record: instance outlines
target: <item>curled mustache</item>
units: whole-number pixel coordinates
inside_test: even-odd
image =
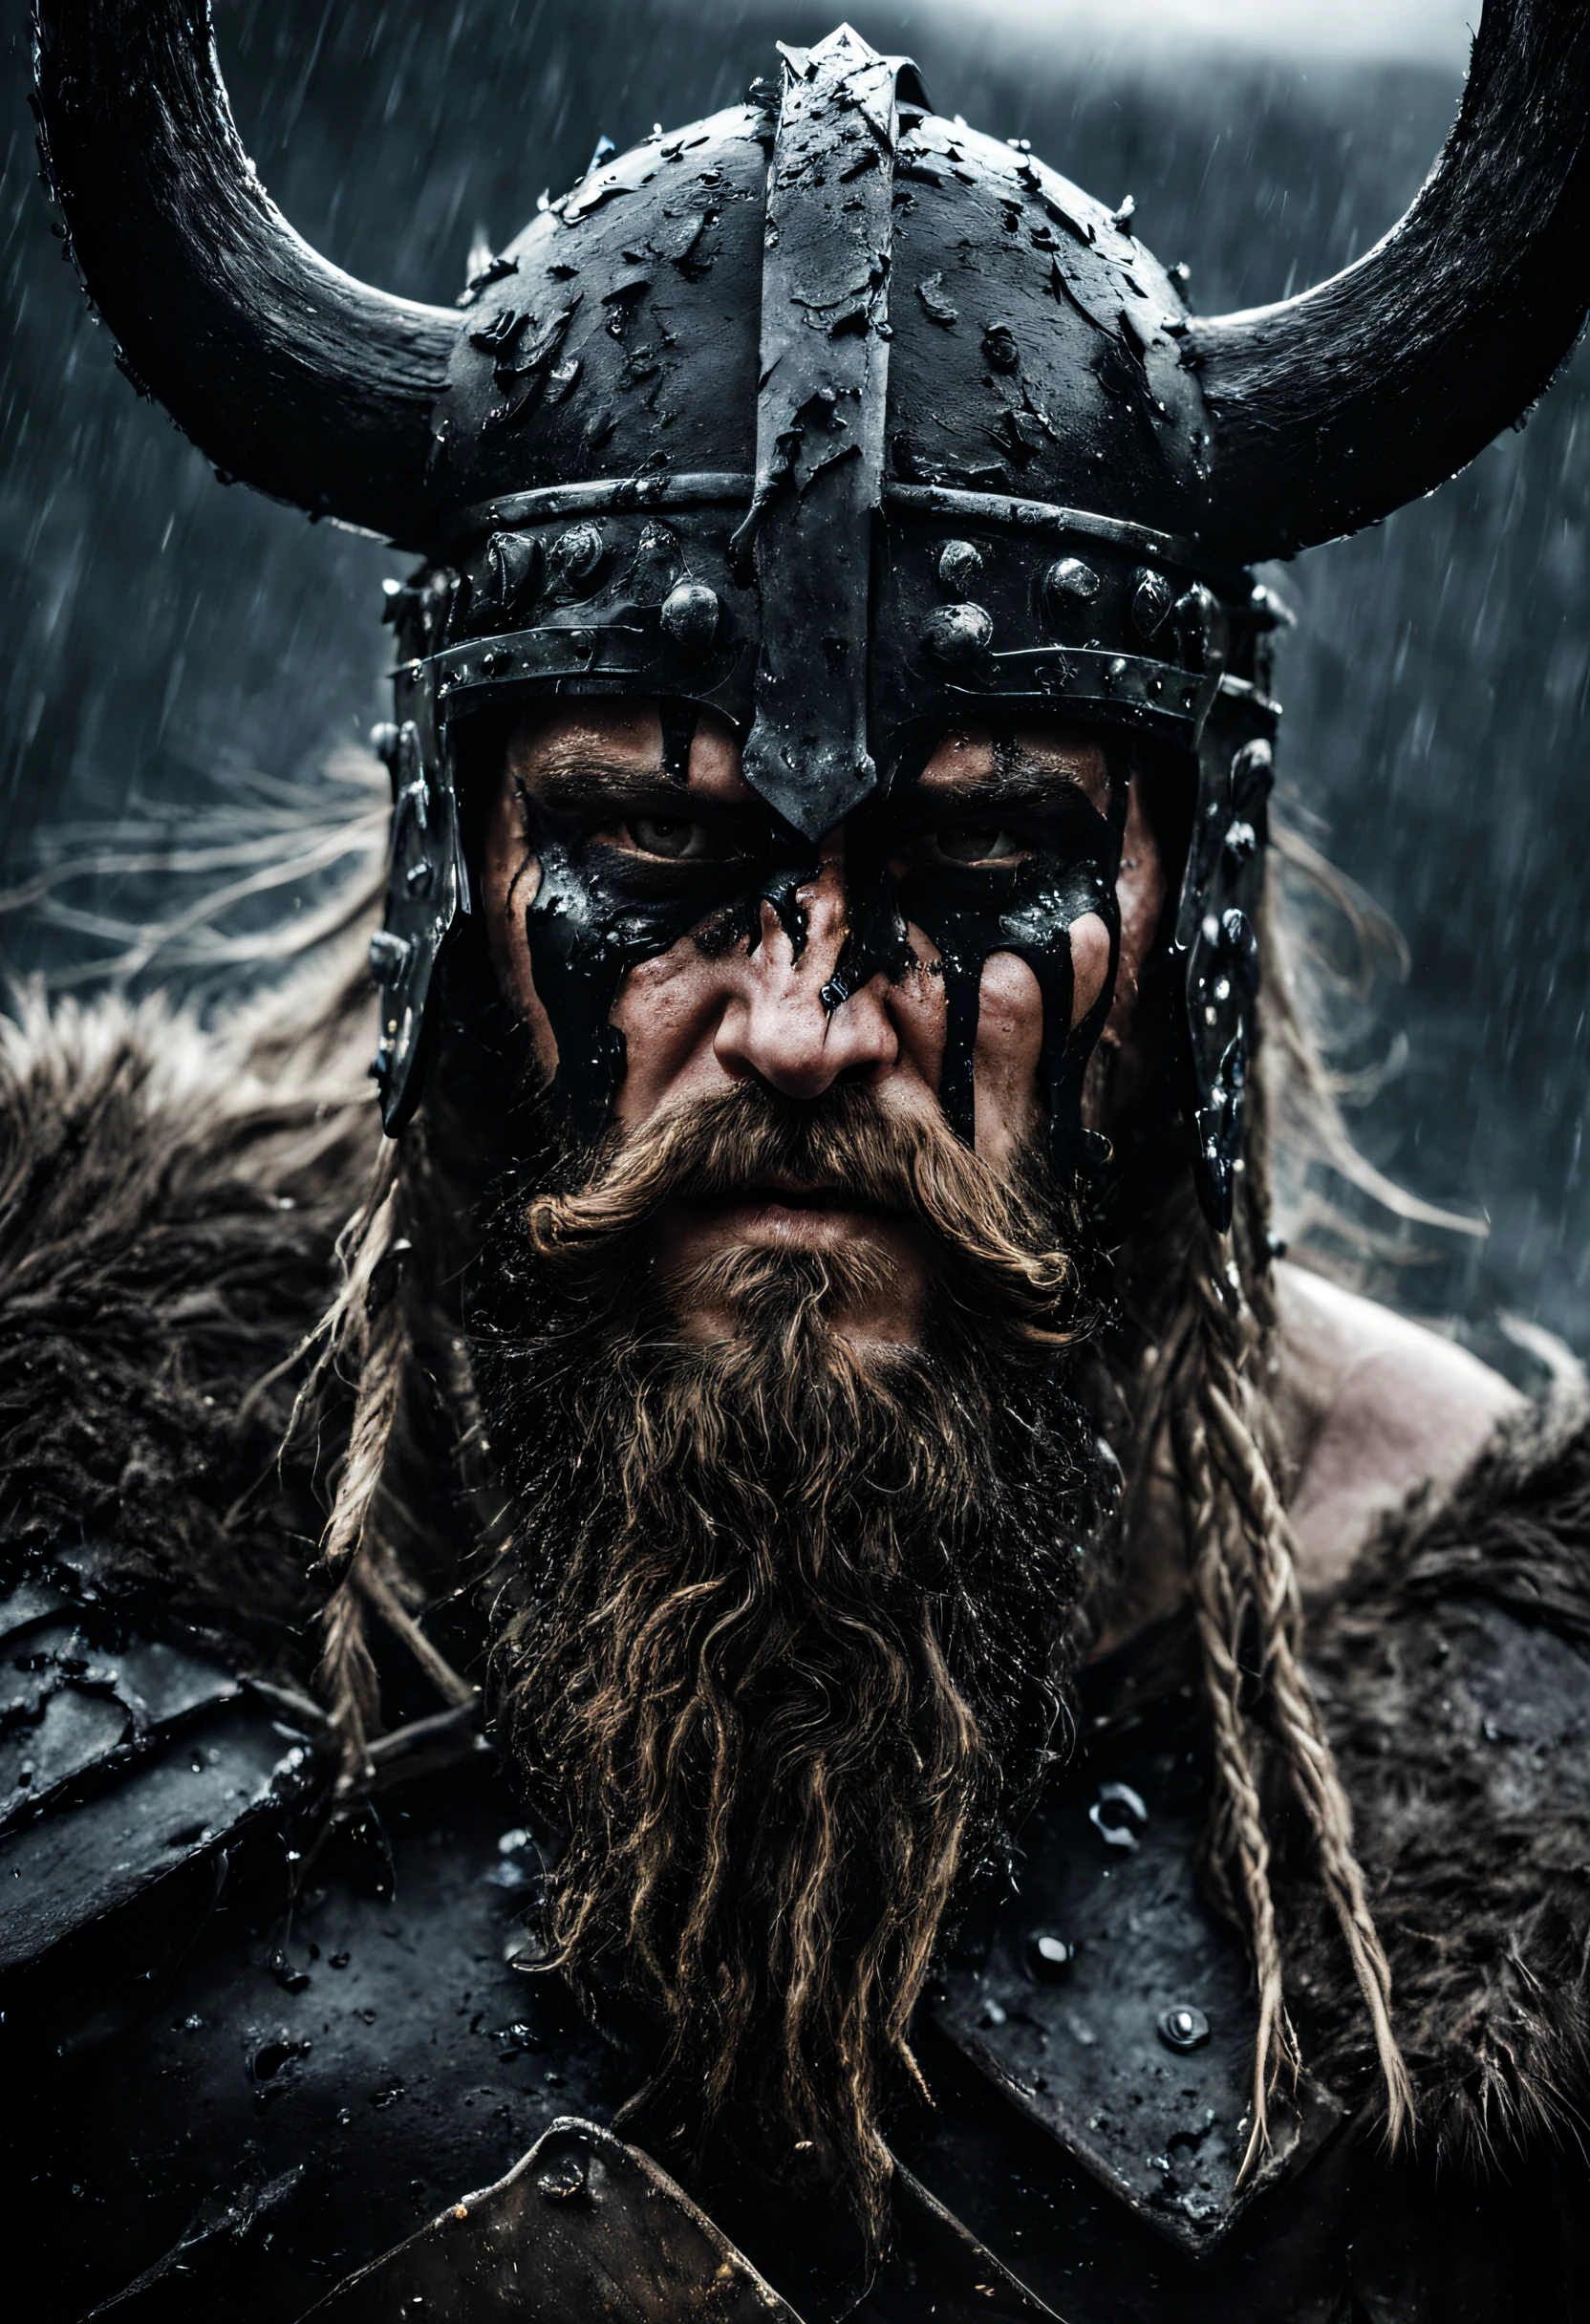
[[[535,1196],[524,1220],[529,1242],[554,1286],[591,1314],[634,1295],[632,1269],[645,1264],[656,1217],[668,1203],[726,1196],[781,1179],[840,1194],[855,1208],[892,1214],[925,1230],[933,1246],[947,1322],[958,1311],[1000,1322],[1004,1354],[1042,1363],[1092,1324],[1091,1304],[1074,1253],[1086,1243],[1075,1208],[1046,1188],[1024,1154],[999,1174],[956,1137],[935,1108],[902,1114],[861,1088],[832,1088],[817,1103],[789,1100],[757,1082],[723,1096],[694,1101],[611,1143],[582,1185]],[[864,1289],[876,1260],[858,1251],[828,1254],[829,1290]],[[706,1287],[733,1291],[737,1270],[732,1260]]]

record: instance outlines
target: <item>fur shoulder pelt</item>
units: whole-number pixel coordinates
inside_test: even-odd
[[[213,1031],[161,1002],[46,1006],[31,997],[0,1027],[0,1553],[7,1577],[62,1562],[118,1601],[144,1597],[260,1663],[284,1660],[321,1521],[307,1463],[281,1467],[278,1455],[292,1399],[291,1359],[333,1290],[335,1237],[363,1194],[376,1136],[361,1040],[326,1037],[353,988],[322,988]],[[282,1038],[289,1022],[309,1028],[296,1043]]]
[[[1551,1443],[1521,1433],[1484,1459],[1454,1496],[1434,1513],[1408,1512],[1370,1545],[1344,1591],[1314,1625],[1307,1649],[1355,1819],[1372,1908],[1394,1973],[1393,2021],[1415,2086],[1420,2135],[1442,2163],[1509,2167],[1541,2144],[1579,2149],[1590,2125],[1590,1432]],[[1299,1881],[1290,1893],[1297,1925],[1292,1983],[1306,2059],[1332,2078],[1371,2086],[1374,2063],[1360,2005],[1315,1889]]]

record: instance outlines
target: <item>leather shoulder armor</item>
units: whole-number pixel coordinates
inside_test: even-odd
[[[313,1743],[320,1717],[311,1703],[246,1680],[188,1646],[136,1635],[83,1593],[51,1582],[24,1582],[0,1602],[4,1695],[0,1703],[0,1973],[35,1965],[67,1938],[131,1904],[178,1868],[225,1850],[254,1820],[302,1801],[323,1774]]]

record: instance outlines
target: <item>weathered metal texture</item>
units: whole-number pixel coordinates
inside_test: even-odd
[[[991,2324],[1020,2324],[1026,2319],[1044,2319],[1060,2324],[1057,2312],[1043,2302],[928,2188],[897,2163],[891,2194],[895,2227],[893,2246],[863,2312],[868,2318],[892,2319],[901,2313],[919,2316],[925,2304],[929,2315],[966,2315],[989,2319]]]
[[[1177,1715],[1143,1722],[1134,1710],[1094,1728],[1077,1770],[1053,1796],[1023,1838],[1026,1861],[1019,1898],[995,1922],[983,1958],[953,1971],[935,2018],[955,2044],[1139,2217],[1188,2252],[1210,2252],[1257,2199],[1317,2153],[1344,2119],[1338,2102],[1304,2076],[1294,2102],[1277,2093],[1270,2152],[1239,2186],[1250,2120],[1257,2010],[1246,1948],[1199,1894],[1196,1872],[1208,1810],[1207,1748],[1195,1683],[1186,1686]]]
[[[183,1866],[212,1857],[247,1826],[301,1799],[312,1787],[315,1772],[309,1737],[287,1727],[275,1706],[211,1661],[167,1642],[131,1637],[102,1612],[48,1584],[24,1583],[0,1604],[0,1631],[10,1681],[0,1711],[0,1974],[35,1963],[71,1936],[119,1910]]]
[[[94,2235],[61,2258],[61,2289],[45,2313],[74,2317],[112,2298],[118,2321],[225,2313],[246,2293],[249,2313],[284,2324],[462,2191],[502,2176],[560,2114],[604,2117],[631,2086],[557,1980],[525,1973],[534,1955],[523,1920],[537,1892],[539,1856],[488,1756],[410,1786],[396,1806],[328,1827],[318,1815],[263,1814],[229,1834],[219,1892],[209,1863],[167,1881],[5,1989],[0,2025],[0,2084],[30,2095],[26,2173],[62,2192],[80,2186],[71,2216],[93,2216]],[[96,1870],[92,1809],[80,1809],[91,1832],[59,1879]]]
[[[523,1973],[539,1853],[510,1792],[482,1760],[409,1790],[389,1823],[390,1865],[376,1820],[333,1834],[314,1860],[290,1931],[274,1946],[290,1873],[272,1817],[239,1835],[219,1901],[207,1870],[166,1882],[5,1990],[0,2061],[22,2216],[52,2266],[32,2296],[37,2324],[71,2324],[100,2300],[124,2324],[231,2313],[291,2324],[334,2284],[469,2188],[497,2181],[560,2116],[602,2121],[635,2085],[635,2062],[609,2052],[554,1976]],[[1376,2314],[1569,2315],[1584,2266],[1580,2165],[1516,2171],[1488,2191],[1421,2152],[1391,2159],[1362,2118],[1331,2137],[1328,2100],[1238,2214],[1230,2198],[1230,2148],[1248,2093],[1236,2037],[1253,2020],[1232,1943],[1196,1899],[1191,1873],[1206,1753],[1194,1645],[1183,1625],[1147,1636],[1082,1676],[1083,1763],[1025,1831],[1021,1884],[969,1938],[939,2027],[919,2022],[913,2038],[936,2103],[906,2152],[929,2209],[900,2182],[896,2253],[874,2286],[808,2293],[805,2246],[756,2242],[757,2219],[722,2223],[772,2286],[810,2319],[1042,2313],[1117,2324],[1122,2317]],[[1519,1557],[1498,1581],[1476,1549],[1456,1573],[1418,1569],[1396,1620],[1387,1735],[1423,1707],[1451,1765],[1450,1790],[1404,1799],[1409,1846],[1429,1865],[1449,1861],[1451,1818],[1476,1813],[1522,1848],[1556,1831],[1575,1862],[1574,1817],[1590,1791],[1583,1666],[1572,1603],[1535,1586],[1538,1560]],[[1317,1673],[1326,1695],[1385,1628],[1371,1605]],[[41,1591],[16,1608],[32,1625],[57,1621],[59,1601]],[[1296,1993],[1306,2057],[1313,1994]]]
[[[879,57],[847,27],[807,52],[784,48],[785,78],[767,186],[763,231],[755,496],[741,541],[753,543],[763,617],[755,715],[743,758],[747,783],[808,840],[831,829],[877,783],[868,744],[868,676],[872,522],[882,504],[889,348],[891,259],[899,62]]]
[[[223,467],[266,490],[419,545],[462,499],[465,472],[482,474],[549,393],[571,400],[581,356],[563,343],[579,306],[618,313],[652,289],[639,268],[708,275],[724,249],[718,178],[674,205],[661,240],[628,233],[639,193],[670,161],[709,141],[697,127],[611,162],[552,208],[570,226],[613,206],[635,254],[625,274],[585,275],[570,258],[564,294],[533,311],[499,347],[505,377],[490,405],[495,442],[457,428],[443,380],[459,318],[355,284],[304,245],[268,200],[238,140],[213,56],[210,11],[165,0],[43,0],[37,13],[36,75],[48,171],[92,295],[122,343],[126,362]],[[1486,0],[1463,108],[1441,163],[1400,226],[1343,275],[1265,309],[1178,325],[1190,361],[1203,370],[1215,420],[1207,448],[1207,531],[1241,559],[1282,551],[1375,519],[1457,469],[1542,390],[1579,329],[1590,291],[1590,0]],[[1058,223],[1057,296],[1080,287],[1090,316],[1104,290],[1114,310],[1106,331],[1160,398],[1152,301],[1109,266],[1121,252],[1075,229],[1068,203]],[[918,280],[929,321],[956,308],[948,241]],[[578,415],[589,477],[616,414],[590,397]],[[477,277],[476,293],[513,270],[517,245]],[[709,401],[714,417],[731,398],[721,367]],[[958,128],[936,124],[948,172]],[[615,443],[608,474],[635,472]],[[741,428],[752,425],[754,393],[741,400]],[[822,47],[862,43],[844,29]],[[1148,415],[1136,381],[1126,399]]]
[[[522,2324],[801,2324],[797,2315],[688,2197],[650,2158],[594,2123],[569,2119],[555,2121],[505,2179],[448,2206],[426,2227],[353,2277],[309,2313],[330,2324],[383,2324],[411,2313],[440,2324],[488,2324],[499,2316]]]

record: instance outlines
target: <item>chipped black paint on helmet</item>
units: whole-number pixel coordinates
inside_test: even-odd
[[[391,595],[400,660],[387,751],[396,797],[387,926],[372,949],[383,1006],[378,1075],[389,1131],[413,1111],[434,963],[468,893],[453,772],[462,721],[527,694],[649,694],[720,710],[744,738],[744,774],[795,843],[815,841],[947,725],[1048,716],[1178,746],[1196,790],[1175,941],[1185,971],[1199,1191],[1212,1218],[1229,1220],[1257,982],[1256,935],[1276,719],[1266,648],[1277,612],[1250,565],[1366,523],[1452,473],[1537,394],[1579,328],[1590,280],[1590,0],[1489,0],[1463,111],[1442,163],[1398,229],[1342,277],[1268,310],[1201,320],[1129,226],[1029,154],[934,116],[914,68],[842,28],[737,106],[598,166],[474,277],[455,312],[392,299],[329,269],[272,210],[238,144],[213,58],[207,11],[158,0],[44,0],[36,29],[43,152],[85,279],[136,373],[227,473],[420,552],[423,568]]]

